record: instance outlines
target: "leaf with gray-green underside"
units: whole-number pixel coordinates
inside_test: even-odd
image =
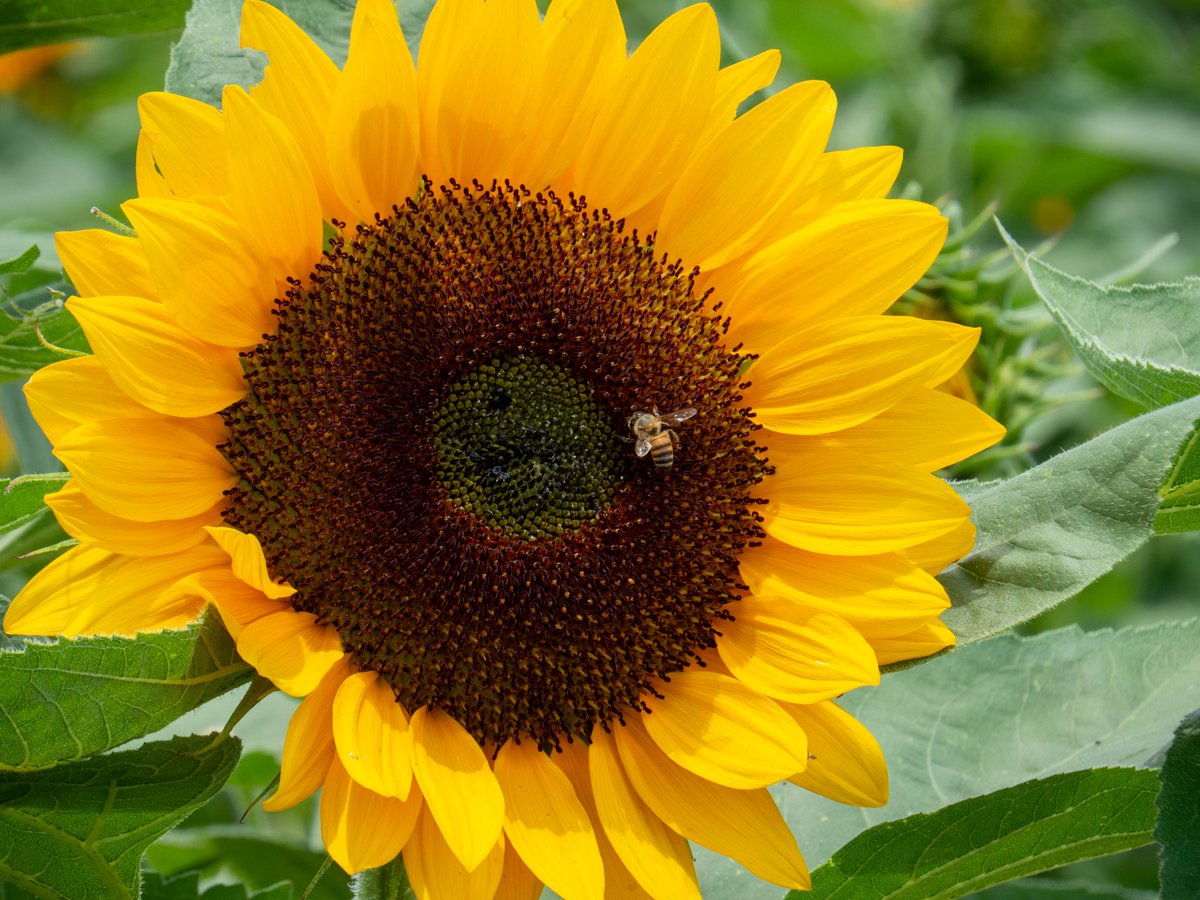
[[[0,53],[83,38],[169,31],[181,27],[189,0],[89,0],[85,4],[75,0],[6,0],[0,25]]]
[[[172,49],[170,64],[166,76],[166,90],[219,106],[223,86],[228,84],[253,85],[261,79],[266,60],[262,52],[242,48],[239,40],[242,0],[194,0],[182,37]],[[348,52],[350,28],[355,0],[272,0],[273,4],[282,10],[295,22],[340,66],[344,64]],[[434,0],[398,0],[397,5],[401,24],[414,57],[424,24]]]
[[[1161,788],[1158,800],[1159,814],[1153,836],[1160,846],[1161,869],[1160,874],[1162,900],[1190,900],[1200,895],[1200,710],[1188,716],[1177,729],[1173,743],[1166,753],[1160,774]]]
[[[1168,477],[1182,445],[1191,438],[1200,413],[1200,396],[1144,414],[1008,480],[964,487],[960,491],[971,506],[978,531],[974,551],[938,576],[954,604],[942,617],[962,645],[1004,631],[1047,610],[1068,599],[1140,547],[1152,535],[1160,502],[1160,487]]]
[[[39,896],[72,900],[130,900],[140,895],[140,859],[147,846],[208,800],[221,788],[236,766],[241,745],[234,737],[213,744],[213,735],[197,735],[148,745],[132,750],[75,762],[41,772],[0,774],[0,878]]]
[[[1200,277],[1190,277],[1177,282],[1147,286],[1107,287],[1064,273],[1026,252],[996,223],[1015,257],[1025,270],[1035,290],[1092,374],[1113,392],[1147,407],[1160,407],[1200,394]]]
[[[839,702],[873,733],[887,757],[891,783],[889,804],[879,809],[861,809],[838,804],[786,784],[771,789],[809,864],[815,866],[866,828],[1037,778],[1102,766],[1142,766],[1154,759],[1169,742],[1181,718],[1200,706],[1200,620],[1086,633],[1072,627],[1028,637],[1007,634],[961,648],[920,666],[886,676],[878,687],[853,691]],[[781,891],[752,877],[737,864],[697,847],[695,852],[705,900],[778,900]]]
[[[233,643],[216,616],[207,616],[203,621],[182,630],[145,634],[133,638],[95,637],[27,645],[22,652],[0,652],[0,714],[5,724],[0,730],[0,770],[32,771],[99,753],[155,731],[191,709],[248,681],[253,673],[238,657]]]
[[[789,900],[806,896],[818,900],[851,900],[867,896],[881,900],[951,900],[1024,876],[1149,843],[1155,817],[1154,798],[1158,791],[1156,772],[1146,770],[1109,768],[1066,773],[1028,782],[950,805],[931,814],[921,814],[879,825],[858,836],[813,873],[812,893],[791,892]]]

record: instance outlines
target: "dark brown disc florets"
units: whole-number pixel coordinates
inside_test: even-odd
[[[356,665],[381,673],[409,712],[429,703],[450,713],[482,743],[498,746],[509,737],[528,738],[547,748],[637,710],[657,679],[685,666],[713,644],[713,622],[738,595],[738,553],[761,535],[752,491],[765,473],[738,378],[746,358],[723,345],[723,322],[693,290],[694,273],[655,255],[653,245],[581,200],[505,186],[465,188],[430,190],[345,240],[338,237],[305,283],[295,282],[278,306],[279,331],[244,356],[249,396],[222,413],[231,435],[222,449],[239,476],[224,517],[230,525],[260,537],[272,574],[297,588],[294,606],[334,625]],[[635,455],[627,422],[633,412],[696,407],[697,415],[678,428],[682,446],[666,471]]]

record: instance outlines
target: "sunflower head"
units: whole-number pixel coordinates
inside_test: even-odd
[[[80,295],[69,302],[95,353],[39,371],[26,394],[73,480],[48,501],[78,544],[36,577],[9,608],[11,633],[128,633],[179,626],[215,606],[249,664],[300,701],[284,742],[280,784],[266,808],[288,808],[321,788],[322,835],[332,858],[351,873],[402,857],[419,897],[535,897],[544,883],[569,900],[606,894],[698,897],[688,840],[714,848],[778,885],[807,887],[806,867],[765,786],[783,779],[850,804],[881,805],[888,785],[879,746],[833,699],[878,679],[880,664],[933,653],[954,643],[937,616],[949,603],[932,574],[971,546],[969,509],[933,471],[995,441],[1000,428],[971,405],[934,389],[958,371],[978,338],[974,329],[881,314],[925,270],[945,237],[945,220],[929,205],[885,199],[900,163],[895,148],[825,152],[836,103],[825,83],[791,85],[739,117],[740,102],[772,81],[779,56],[771,52],[721,69],[715,16],[702,4],[669,17],[631,55],[612,0],[554,0],[542,19],[533,0],[440,0],[430,16],[414,66],[390,1],[360,0],[343,69],[273,6],[248,0],[242,39],[271,60],[260,86],[226,89],[220,111],[167,93],[142,97],[137,198],[124,205],[136,236],[94,231],[59,235],[59,252]]]

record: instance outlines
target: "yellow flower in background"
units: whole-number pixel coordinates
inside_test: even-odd
[[[12,93],[30,81],[62,58],[75,51],[79,45],[73,44],[59,44],[42,47],[31,48],[0,54],[0,94]]]
[[[361,0],[343,70],[273,6],[251,0],[243,7],[243,42],[271,60],[260,86],[225,89],[221,111],[166,93],[142,97],[137,198],[123,206],[137,237],[92,230],[58,235],[59,254],[80,296],[69,301],[96,355],[57,363],[33,376],[26,395],[73,480],[47,502],[79,545],[49,564],[12,603],[4,625],[14,634],[128,634],[186,625],[212,603],[250,665],[301,702],[286,734],[279,788],[264,806],[286,809],[320,789],[324,845],[348,873],[402,858],[419,897],[537,897],[543,883],[565,897],[698,897],[688,839],[728,855],[765,880],[805,888],[806,866],[766,787],[782,778],[851,805],[882,805],[888,783],[880,747],[833,699],[879,678],[878,665],[933,653],[954,643],[938,616],[949,603],[932,574],[971,547],[969,508],[931,472],[995,442],[1002,430],[974,406],[937,390],[970,356],[977,330],[881,313],[930,265],[947,229],[933,206],[885,198],[901,162],[895,147],[824,153],[836,103],[826,83],[796,83],[738,117],[738,104],[774,79],[776,52],[720,69],[717,21],[708,5],[691,6],[663,22],[632,55],[611,0],[554,0],[542,21],[532,0],[441,0],[431,13],[415,68],[389,0]]]

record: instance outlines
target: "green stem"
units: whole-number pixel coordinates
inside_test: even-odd
[[[401,857],[397,856],[392,862],[378,868],[359,873],[355,878],[353,894],[355,900],[415,900],[415,895],[410,885]]]

